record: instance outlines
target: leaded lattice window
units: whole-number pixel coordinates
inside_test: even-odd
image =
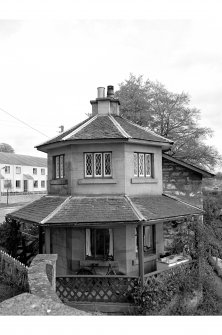
[[[63,178],[64,176],[64,157],[62,154],[60,157],[60,178]]]
[[[56,180],[57,179],[64,178],[64,155],[57,155],[59,156],[55,156],[54,159],[55,167],[54,165],[55,169],[54,171],[55,175]]]
[[[134,153],[133,160],[134,158],[134,176],[137,177],[146,177],[151,178],[153,173],[152,158],[152,154],[144,153]]]
[[[100,153],[95,153],[94,156],[94,172],[96,177],[101,177],[102,175],[102,154]]]
[[[56,156],[55,160],[56,164],[56,178],[60,178],[60,167],[59,160],[60,162],[59,156]]]
[[[145,175],[146,177],[150,177],[151,175],[151,155],[149,154],[145,154]]]
[[[111,177],[112,175],[112,158],[111,153],[107,152],[103,153],[85,153],[85,177]]]
[[[134,153],[134,176],[138,176],[138,154],[136,153]]]
[[[139,176],[144,176],[144,154],[139,154]]]
[[[92,177],[93,175],[93,157],[92,153],[89,153],[85,154],[85,173],[86,177]]]
[[[111,176],[111,153],[104,153],[104,176]]]

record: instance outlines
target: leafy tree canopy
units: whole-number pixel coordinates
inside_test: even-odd
[[[178,94],[168,91],[160,82],[153,82],[148,79],[144,81],[142,74],[137,77],[130,73],[129,79],[119,84],[119,90],[115,92],[115,97],[120,99],[120,112],[122,116],[138,124],[149,128],[159,134],[174,141],[174,144],[169,154],[192,164],[198,165],[204,168],[212,168],[222,163],[222,158],[215,148],[206,144],[204,140],[212,136],[213,132],[209,127],[201,127],[197,124],[200,119],[200,111],[190,106],[190,100],[189,95],[183,92]]]
[[[11,145],[10,145],[6,143],[0,143],[0,152],[13,153],[14,153],[14,150]]]

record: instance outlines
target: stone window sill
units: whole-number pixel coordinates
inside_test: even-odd
[[[79,185],[84,184],[115,184],[118,182],[114,179],[98,179],[90,178],[88,179],[79,179],[78,182]]]
[[[50,185],[64,185],[68,184],[68,180],[66,179],[53,179],[55,180],[50,180]]]
[[[158,180],[153,178],[146,178],[140,177],[142,178],[138,177],[134,177],[136,178],[131,178],[131,183],[134,184],[154,184],[158,183]]]

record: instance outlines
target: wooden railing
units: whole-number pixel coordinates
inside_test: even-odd
[[[132,297],[132,293],[137,289],[140,284],[140,278],[138,277],[118,275],[113,276],[107,275],[108,276],[90,275],[67,275],[65,276],[60,276],[56,278],[56,291],[58,296],[64,303],[69,302],[83,301],[86,302],[120,302],[129,303],[133,301]],[[190,271],[192,267],[196,267],[196,263],[192,262],[181,264],[162,270],[153,272],[145,275],[145,285],[149,285],[152,281],[161,280],[161,278],[168,276],[176,276],[181,270],[186,269],[186,271]]]
[[[68,275],[63,277],[61,276],[56,278],[56,291],[59,297],[64,303],[69,302],[75,301],[100,302],[132,302],[131,294],[134,289],[138,284],[138,277],[117,276],[109,275],[105,276],[93,275],[90,276],[86,275],[82,276],[78,275]]]

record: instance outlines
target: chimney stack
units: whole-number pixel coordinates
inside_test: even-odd
[[[105,88],[103,87],[98,87],[97,90],[97,98],[105,98]]]
[[[97,90],[97,96],[96,100],[91,100],[90,102],[92,106],[92,114],[93,116],[97,114],[100,115],[119,115],[119,107],[120,103],[119,100],[114,98],[114,86],[110,85],[108,86],[107,87],[107,95],[105,98],[105,88],[103,87],[98,87]]]
[[[107,87],[107,97],[114,98],[114,86],[110,85],[108,86]]]

